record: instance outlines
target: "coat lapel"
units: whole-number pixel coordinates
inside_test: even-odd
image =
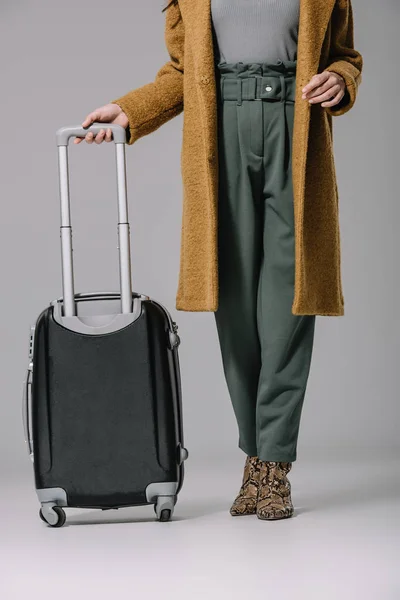
[[[196,78],[203,74],[208,76],[212,76],[214,67],[213,56],[212,24],[211,17],[211,0],[184,0],[184,18],[186,25],[189,25],[192,43],[191,44],[194,56],[194,63],[196,71]]]
[[[300,0],[300,9],[298,38],[296,80],[296,97],[293,136],[293,179],[295,199],[295,210],[298,214],[297,223],[297,231],[300,236],[301,219],[304,199],[304,190],[309,128],[311,107],[308,101],[302,99],[302,88],[308,83],[312,76],[318,72],[319,63],[323,41],[336,0]]]
[[[300,11],[298,41],[298,67],[304,76],[312,76],[316,72],[319,61],[321,48],[328,25],[336,0],[300,0]]]

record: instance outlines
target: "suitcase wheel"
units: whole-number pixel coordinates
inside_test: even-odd
[[[160,496],[157,498],[157,502],[154,506],[154,510],[157,516],[157,519],[161,522],[165,522],[171,520],[174,510],[174,506],[176,503],[176,496]]]
[[[51,510],[46,509],[46,516],[41,507],[39,514],[41,520],[51,527],[57,527],[57,528],[61,527],[65,524],[66,520],[66,516],[65,512],[62,508],[57,506],[53,506]]]
[[[171,511],[168,509],[163,509],[161,512],[159,519],[160,522],[165,522],[170,520],[172,515],[171,516]]]

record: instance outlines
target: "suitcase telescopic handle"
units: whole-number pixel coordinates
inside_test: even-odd
[[[93,123],[90,127],[86,128],[79,126],[62,127],[57,131],[56,136],[58,151],[59,177],[59,186],[61,209],[61,223],[60,230],[62,263],[63,309],[64,316],[76,316],[76,304],[75,300],[71,218],[69,181],[68,152],[69,139],[74,136],[83,137],[89,132],[96,134],[102,129],[111,128],[115,144],[116,158],[118,209],[118,230],[119,266],[121,313],[132,313],[132,292],[130,246],[130,230],[128,216],[125,149],[126,131],[122,126],[108,123]]]

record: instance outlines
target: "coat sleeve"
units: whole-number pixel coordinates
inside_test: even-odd
[[[166,45],[170,58],[159,70],[156,74],[154,81],[132,90],[111,102],[118,104],[127,115],[129,122],[127,129],[127,144],[131,145],[141,137],[154,131],[170,119],[182,112],[183,106],[184,36],[184,25],[178,2],[174,2],[166,11],[166,16],[164,33]]]
[[[325,107],[325,110],[332,116],[338,116],[344,114],[350,110],[355,102],[360,82],[361,84],[362,75],[363,59],[360,53],[354,49],[354,35],[353,14],[351,0],[336,0],[331,19],[331,28],[332,34],[328,64],[324,70],[335,72],[343,77],[345,81],[346,87],[345,95],[339,103],[332,107]]]

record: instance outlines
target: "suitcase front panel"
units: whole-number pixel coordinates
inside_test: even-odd
[[[69,331],[54,321],[51,307],[43,312],[38,321],[36,330],[32,390],[32,427],[36,489],[59,487],[66,490],[69,506],[94,507],[126,506],[147,503],[145,492],[147,485],[158,482],[179,482],[180,474],[177,455],[176,411],[169,359],[168,324],[162,311],[152,302],[143,302],[141,316],[127,327],[117,332],[98,336],[84,335]]]

